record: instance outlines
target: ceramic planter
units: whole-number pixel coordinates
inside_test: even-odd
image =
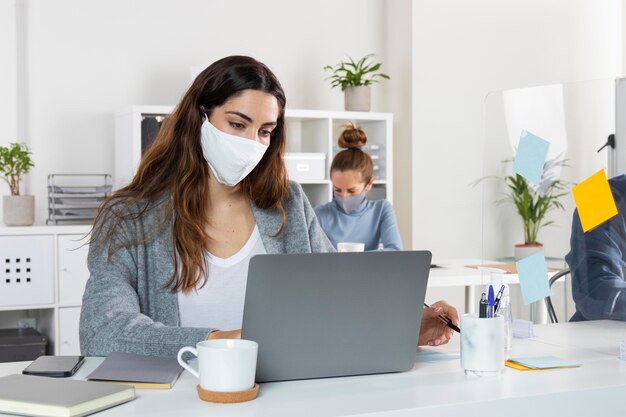
[[[344,92],[345,96],[344,95],[345,101],[344,103],[346,111],[361,111],[366,112],[370,111],[371,107],[371,90],[370,86],[360,86],[356,87],[347,87]]]
[[[538,243],[536,244],[519,244],[515,245],[514,252],[514,257],[516,261],[523,259],[535,253],[539,252],[543,250],[543,244]]]
[[[34,205],[35,201],[34,196],[24,195],[26,196],[16,196],[11,195],[7,196],[3,196],[3,221],[6,226],[29,226],[33,224],[35,219],[35,214]]]

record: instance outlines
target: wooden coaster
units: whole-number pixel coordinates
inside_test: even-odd
[[[207,391],[201,388],[199,384],[197,386],[197,391],[200,398],[205,401],[219,403],[236,403],[249,401],[254,399],[257,397],[259,389],[259,384],[257,383],[249,390],[237,392],[221,392]]]

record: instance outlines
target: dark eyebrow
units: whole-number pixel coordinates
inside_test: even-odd
[[[238,116],[251,123],[253,122],[253,119],[246,115],[240,112],[236,111],[226,111],[225,113],[229,114],[233,114]],[[267,123],[263,123],[262,126],[276,126],[277,124],[277,122],[265,122]]]

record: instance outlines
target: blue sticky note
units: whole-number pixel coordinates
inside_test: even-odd
[[[511,358],[510,360],[517,363],[530,368],[535,368],[544,369],[564,367],[577,367],[582,365],[580,362],[572,361],[559,358],[552,356],[536,356],[538,357],[515,358]]]
[[[513,167],[513,171],[528,180],[536,184],[540,183],[543,172],[543,168],[546,160],[549,144],[549,142],[527,131],[522,131],[515,158]]]
[[[536,253],[516,262],[516,266],[519,277],[520,287],[521,287],[524,304],[528,304],[542,299],[550,295],[549,280],[547,272],[547,267],[543,251]]]

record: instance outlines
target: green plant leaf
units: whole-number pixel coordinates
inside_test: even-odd
[[[377,82],[381,79],[391,79],[388,75],[378,72],[383,63],[370,63],[367,61],[375,55],[370,53],[356,61],[351,57],[347,55],[347,60],[340,62],[334,66],[328,65],[324,66],[324,71],[330,71],[333,75],[327,78],[331,81],[331,87],[341,87],[342,91],[349,87],[366,86]]]
[[[8,147],[0,146],[0,173],[3,179],[9,186],[12,195],[19,195],[19,184],[24,174],[28,173],[34,165],[30,156],[31,152],[25,144],[15,143],[10,143]]]
[[[543,226],[553,225],[554,221],[544,222],[545,216],[551,211],[565,209],[559,199],[569,194],[568,184],[560,180],[551,178],[552,172],[555,167],[567,166],[567,160],[559,156],[545,162],[542,182],[538,188],[533,188],[522,176],[515,174],[502,177],[493,176],[485,177],[473,183],[473,187],[482,181],[495,179],[504,183],[506,191],[503,198],[496,200],[494,204],[513,203],[522,221],[525,243],[530,244],[537,243],[538,233]],[[501,163],[509,163],[514,160],[508,159]]]

